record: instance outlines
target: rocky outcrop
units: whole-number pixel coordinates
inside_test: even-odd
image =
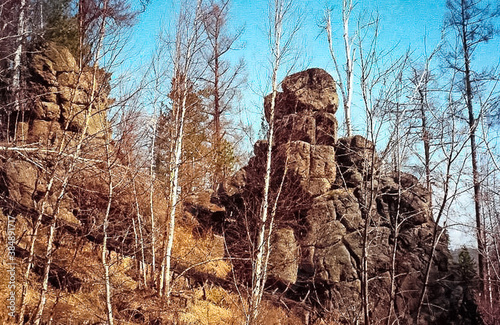
[[[24,121],[17,122],[16,140],[26,143],[39,143],[45,146],[56,147],[64,136],[69,139],[82,132],[85,126],[86,114],[89,115],[86,135],[96,139],[103,138],[109,129],[107,118],[107,109],[111,102],[108,96],[110,91],[109,82],[110,75],[100,68],[87,66],[81,69],[73,56],[67,48],[59,46],[53,43],[48,43],[30,55],[29,70],[31,76],[28,81],[28,86],[32,95]]]
[[[53,216],[57,216],[57,221],[67,230],[73,233],[79,232],[86,233],[89,239],[98,242],[103,239],[102,231],[94,224],[103,220],[102,207],[107,205],[106,182],[103,177],[104,173],[113,175],[114,194],[110,229],[121,239],[109,240],[108,247],[117,251],[126,252],[132,250],[132,245],[126,246],[135,239],[128,229],[130,220],[132,187],[129,182],[123,180],[130,177],[130,168],[121,165],[123,156],[119,148],[111,138],[111,127],[107,119],[107,112],[113,100],[108,98],[110,90],[109,80],[111,75],[96,66],[86,66],[80,67],[68,49],[53,43],[45,43],[36,51],[30,52],[26,69],[29,73],[28,86],[32,93],[31,100],[25,106],[26,110],[21,120],[18,115],[16,142],[0,159],[0,199],[2,204],[11,206],[11,210],[35,218],[43,211],[43,223],[48,222]],[[106,157],[112,161],[110,171],[106,168]],[[139,180],[134,180],[137,188],[141,186]],[[78,149],[78,156],[74,153]]]
[[[381,162],[376,153],[374,144],[359,135],[337,140],[337,122],[334,116],[338,102],[334,80],[323,69],[311,69],[286,77],[282,84],[283,91],[277,94],[275,112],[276,139],[273,145],[273,164],[271,196],[273,201],[282,181],[283,185],[277,205],[276,225],[270,262],[269,285],[287,286],[286,294],[291,298],[308,302],[324,312],[336,309],[346,322],[361,322],[361,291],[364,257],[367,261],[370,311],[373,320],[386,322],[387,317],[409,324],[414,323],[426,267],[431,250],[432,236],[435,225],[431,214],[429,194],[414,176],[404,173],[384,173],[380,170]],[[230,254],[241,257],[251,257],[251,243],[245,238],[254,238],[257,227],[262,193],[267,143],[262,141],[255,144],[254,155],[247,165],[225,184],[218,196],[213,198],[226,207],[226,220],[224,226]],[[449,254],[446,241],[446,236],[442,236],[433,258],[430,282],[422,319],[429,324],[446,318],[453,305],[451,290],[446,284],[452,277],[449,273]],[[265,113],[269,121],[270,95],[265,98]],[[390,308],[392,282],[394,289],[394,307]],[[246,265],[236,269],[242,273],[250,267]]]
[[[110,131],[107,119],[107,110],[112,101],[108,96],[110,91],[109,82],[110,75],[100,68],[86,66],[81,69],[67,48],[51,43],[46,43],[28,55],[28,70],[27,86],[30,92],[30,101],[26,103],[24,115],[16,117],[16,141],[13,150],[0,159],[0,198],[6,199],[15,205],[15,210],[33,212],[40,208],[40,201],[47,196],[47,201],[44,207],[44,213],[48,215],[52,214],[57,201],[61,183],[71,163],[78,167],[72,168],[85,174],[88,167],[83,167],[85,159],[103,159],[104,149],[104,138]],[[66,194],[58,205],[58,219],[72,230],[81,226],[81,221],[73,214],[75,203],[70,195]],[[79,156],[82,160],[69,161],[81,139]],[[53,178],[51,191],[47,195],[48,185]],[[90,172],[86,175],[97,176],[97,172]],[[19,150],[22,154],[16,153],[18,147],[25,147]],[[81,136],[86,126],[85,137]],[[71,177],[72,181],[77,182],[76,177]],[[88,178],[81,183],[90,182]]]

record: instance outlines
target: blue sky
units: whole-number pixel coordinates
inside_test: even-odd
[[[410,48],[414,59],[422,59],[432,52],[440,42],[443,22],[446,13],[445,0],[361,0],[356,3],[354,15],[351,19],[351,25],[354,30],[358,15],[364,13],[363,17],[367,19],[369,14],[378,14],[380,27],[379,44],[381,49],[393,49],[391,56],[397,57]],[[266,30],[268,13],[268,1],[260,0],[232,0],[229,25],[234,29],[245,27],[236,50],[230,52],[229,59],[235,62],[241,58],[245,59],[248,84],[242,89],[243,97],[240,103],[242,112],[237,118],[241,119],[244,123],[253,125],[256,137],[259,126],[263,100],[262,95],[269,92],[268,82],[269,70],[269,54]],[[334,68],[328,49],[327,38],[318,26],[327,6],[333,9],[332,16],[333,31],[336,50],[342,51],[341,14],[341,0],[334,1],[297,1],[297,15],[295,19],[302,21],[302,27],[297,35],[295,45],[301,59],[294,69],[298,71],[313,67],[318,67],[332,73]],[[160,31],[172,31],[175,23],[179,1],[169,0],[152,0],[145,12],[139,16],[138,22],[133,28],[128,46],[133,50],[127,52],[132,66],[147,64],[155,47]],[[477,53],[481,58],[478,63],[498,64],[499,43],[497,39]],[[451,231],[452,245],[456,246],[463,243],[473,244],[474,238],[455,231]],[[362,131],[365,124],[362,111],[357,111],[354,107],[353,120],[355,130]],[[341,125],[343,119],[341,109],[336,115]],[[257,139],[248,139],[248,148]],[[282,78],[286,70],[285,66],[281,73]]]
[[[362,0],[356,3],[355,15],[350,25],[354,27],[356,16],[362,12],[369,13],[377,12],[380,17],[380,43],[383,48],[395,48],[393,54],[397,55],[405,51],[410,47],[415,51],[416,56],[425,54],[424,48],[431,52],[439,42],[444,14],[445,1],[434,1],[386,0],[376,1]],[[251,121],[257,119],[262,104],[261,93],[267,92],[268,57],[266,28],[268,13],[268,2],[261,0],[250,1],[246,0],[234,0],[231,5],[230,16],[230,25],[235,28],[244,27],[244,32],[241,37],[238,49],[229,54],[232,60],[236,61],[241,57],[245,59],[248,82],[245,95],[243,102],[245,110],[251,113],[249,117]],[[333,64],[329,54],[325,35],[319,27],[324,10],[327,6],[333,9],[332,18],[335,40],[341,47],[340,0],[334,1],[297,1],[297,16],[302,22],[302,27],[296,38],[297,49],[300,53],[301,61],[296,65],[295,70],[313,67],[319,67],[333,73]],[[172,30],[176,16],[179,1],[167,0],[151,0],[151,2],[134,27],[132,37],[129,45],[133,50],[133,64],[147,63],[155,46],[160,30]]]

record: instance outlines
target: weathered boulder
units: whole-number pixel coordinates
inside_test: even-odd
[[[282,85],[283,91],[287,96],[296,102],[299,109],[304,110],[323,111],[331,113],[335,113],[338,106],[338,97],[336,91],[336,84],[332,77],[325,71],[322,69],[314,68],[287,76],[283,81]]]
[[[333,146],[337,140],[337,122],[333,114],[321,111],[311,112],[303,111],[305,112],[296,113],[285,115],[281,118],[275,121],[275,143],[281,143],[289,141],[303,141],[315,145],[324,145]]]
[[[43,120],[47,120],[52,121],[57,120],[60,118],[60,114],[61,112],[60,107],[57,103],[53,102],[49,102],[38,100],[36,100],[33,108],[32,111],[33,116],[37,119]]]
[[[289,172],[294,174],[303,181],[307,181],[310,177],[311,165],[311,146],[309,143],[302,141],[295,141],[287,143],[280,146],[277,151],[275,163],[287,164],[288,166]]]
[[[45,48],[42,49],[43,55],[51,61],[53,70],[57,72],[70,71],[78,71],[78,66],[76,61],[74,57],[70,52],[68,48],[60,46],[54,43],[50,42],[46,44]]]
[[[290,228],[282,228],[273,233],[272,244],[272,250],[269,259],[269,274],[270,278],[281,282],[286,285],[294,284],[297,280],[297,275],[299,267],[299,263],[300,259],[299,254],[299,246],[295,237],[294,230]]]
[[[27,208],[32,208],[34,204],[34,199],[39,191],[45,191],[46,187],[43,182],[39,179],[39,174],[35,166],[27,161],[17,160],[7,160],[2,168],[5,175],[5,184],[8,191],[9,198],[14,201]]]
[[[336,85],[334,80],[327,72],[322,69],[315,68],[293,74],[285,78],[282,84],[283,92],[278,92],[276,96],[275,107],[275,119],[279,119],[286,115],[307,111],[321,111],[329,113],[336,113],[338,106],[338,97],[336,91]],[[269,122],[272,94],[265,97],[264,104],[266,118]]]
[[[39,54],[35,54],[31,61],[31,65],[33,73],[36,77],[41,79],[41,81],[51,86],[57,86],[57,81],[56,72],[54,69],[54,65],[52,61],[47,57],[43,55]]]
[[[316,122],[313,116],[308,114],[299,114],[295,113],[284,116],[283,118],[276,121],[276,132],[275,134],[276,138],[275,143],[280,143],[290,141],[303,141],[308,143],[315,144],[316,142]]]
[[[224,184],[223,183],[220,190],[225,191],[226,195],[231,196],[233,196],[237,194],[242,192],[247,182],[246,177],[246,170],[244,169],[240,169],[240,170],[236,172],[233,176],[227,179]]]
[[[335,117],[332,113],[318,111],[313,114],[315,121],[315,137],[316,141],[315,144],[320,145],[324,145],[333,146],[337,141],[337,137],[338,123]]]
[[[311,155],[310,178],[323,178],[328,180],[332,185],[336,178],[336,174],[335,151],[332,146],[320,145],[311,146]]]
[[[44,146],[48,145],[51,146],[57,143],[56,141],[60,139],[61,135],[61,131],[60,124],[56,121],[37,120],[33,120],[30,126],[28,134],[28,142],[33,143],[38,143]]]

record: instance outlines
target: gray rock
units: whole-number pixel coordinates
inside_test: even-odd
[[[336,90],[336,84],[332,77],[325,71],[321,69],[315,68],[293,74],[285,78],[282,83],[283,92],[278,92],[276,96],[275,105],[275,120],[280,119],[286,115],[307,111],[320,111],[330,113],[336,113],[338,106],[338,98]],[[269,122],[272,98],[272,94],[265,97],[264,104],[266,120]]]

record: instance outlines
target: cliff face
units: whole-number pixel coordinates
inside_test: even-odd
[[[361,319],[361,293],[364,257],[366,256],[366,271],[368,276],[369,306],[372,319],[386,323],[387,317],[398,318],[405,323],[414,323],[420,296],[424,283],[426,265],[432,250],[432,238],[435,227],[430,208],[430,195],[414,176],[404,173],[382,173],[374,144],[360,136],[337,139],[337,122],[334,116],[338,102],[334,79],[321,69],[311,69],[286,77],[282,84],[283,92],[277,94],[276,106],[276,138],[273,148],[272,200],[279,193],[268,284],[283,289],[289,298],[307,302],[322,312],[338,310],[342,319],[354,322]],[[217,225],[225,232],[232,256],[251,257],[251,244],[245,238],[254,238],[258,222],[267,144],[259,141],[255,146],[255,156],[225,186],[216,199],[227,207],[226,221]],[[452,299],[453,277],[449,271],[449,254],[445,234],[438,243],[433,257],[429,285],[422,312],[424,321],[430,323],[449,318],[458,303]],[[269,118],[270,96],[265,99],[266,117]],[[243,275],[251,266],[243,262],[239,269]]]
[[[82,218],[76,216],[78,194],[66,194],[57,202],[62,180],[68,172],[70,165],[74,164],[73,173],[70,177],[70,192],[79,186],[83,188],[93,186],[91,179],[99,177],[103,172],[99,167],[86,163],[86,159],[105,159],[105,137],[111,133],[107,118],[107,111],[113,100],[108,97],[110,90],[109,81],[110,75],[100,68],[86,66],[81,69],[68,49],[53,43],[46,43],[37,50],[30,53],[27,69],[29,76],[27,83],[29,94],[24,115],[16,117],[15,148],[5,153],[0,162],[0,194],[2,198],[4,191],[10,203],[29,210],[40,209],[42,200],[52,183],[45,205],[46,213],[51,215],[56,204],[59,218],[66,221],[73,230],[81,226]],[[94,181],[96,192],[105,191],[105,185]],[[78,142],[81,146],[76,160],[71,157],[76,152]],[[88,204],[98,206],[96,200]]]

